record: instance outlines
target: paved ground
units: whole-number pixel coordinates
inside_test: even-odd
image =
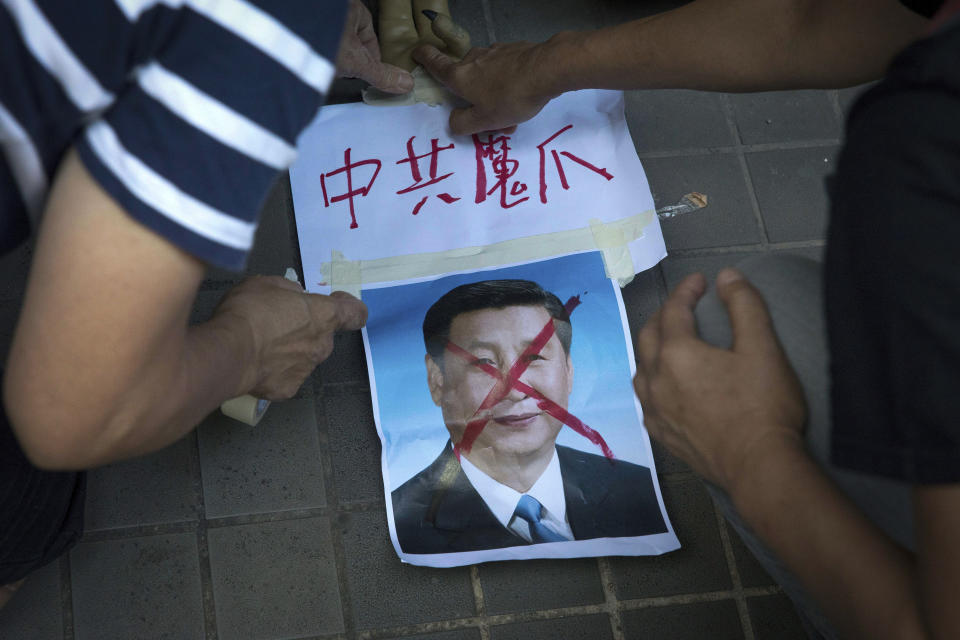
[[[335,353],[310,379],[295,400],[272,408],[259,428],[243,428],[215,414],[194,434],[158,454],[92,471],[89,478],[88,533],[73,553],[36,574],[0,616],[0,638],[144,639],[149,638],[413,638],[439,640],[698,638],[804,638],[790,604],[720,518],[699,482],[683,464],[658,451],[658,464],[665,501],[684,549],[661,558],[613,558],[492,564],[445,570],[405,567],[396,558],[387,536],[376,436],[359,333],[339,336]],[[710,273],[747,255],[773,251],[821,255],[827,213],[823,177],[832,171],[841,136],[842,115],[856,90],[730,95],[680,91],[630,92],[627,97],[629,123],[658,206],[672,204],[694,189],[709,195],[710,207],[662,226],[671,257],[627,286],[623,294],[634,332],[677,280],[694,269]],[[587,28],[639,16],[667,6],[669,2],[464,0],[450,4],[481,45],[494,40],[543,39],[560,28]],[[268,201],[249,272],[279,274],[295,259],[287,225],[292,206],[285,176]],[[30,254],[25,250],[0,263],[0,344],[8,343]],[[195,317],[205,317],[236,276],[214,271],[202,288]],[[337,100],[352,99],[355,83],[338,85]]]

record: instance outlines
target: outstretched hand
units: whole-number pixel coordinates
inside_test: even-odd
[[[759,292],[735,269],[726,269],[717,276],[717,293],[729,313],[733,334],[733,348],[726,350],[706,344],[697,334],[693,311],[706,289],[706,279],[699,273],[687,277],[676,287],[662,307],[640,331],[637,341],[638,366],[634,386],[644,411],[644,420],[650,434],[705,478],[733,493],[739,480],[756,456],[763,456],[767,445],[787,442],[802,447],[802,432],[806,417],[806,407],[801,387],[773,330],[770,315]]]
[[[546,82],[549,72],[543,59],[544,50],[543,45],[524,42],[495,44],[488,48],[472,48],[461,61],[430,45],[423,45],[414,50],[413,57],[434,77],[454,93],[470,103],[470,107],[454,109],[450,117],[451,131],[455,134],[464,135],[485,131],[504,130],[512,133],[517,124],[533,118],[557,93]]]
[[[293,397],[314,368],[329,356],[333,349],[334,332],[360,329],[366,322],[367,308],[360,300],[344,292],[335,292],[329,296],[305,293],[299,284],[280,277],[261,277],[248,278],[228,293],[219,305],[211,322],[226,320],[249,331],[248,341],[253,351],[252,363],[244,377],[243,392],[269,400],[283,400]]]
[[[338,77],[356,77],[387,93],[405,93],[413,89],[414,81],[412,75],[407,70],[382,61],[380,46],[374,29],[370,12],[359,0],[351,0],[336,63]]]

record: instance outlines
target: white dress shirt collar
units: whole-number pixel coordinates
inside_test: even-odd
[[[532,540],[526,520],[514,517],[514,512],[520,498],[523,494],[495,480],[471,463],[465,456],[461,456],[460,463],[463,470],[471,484],[503,526],[507,527],[528,541]],[[562,477],[557,453],[555,449],[552,458],[545,470],[526,494],[532,496],[543,505],[542,521],[549,528],[570,540],[574,537],[566,516],[566,505]]]

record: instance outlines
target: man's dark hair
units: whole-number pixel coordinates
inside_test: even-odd
[[[440,297],[427,311],[422,326],[425,346],[428,353],[434,361],[440,364],[449,338],[450,327],[455,317],[464,313],[487,309],[500,309],[510,306],[541,306],[553,317],[556,334],[565,352],[569,356],[572,337],[572,329],[569,316],[558,296],[545,290],[536,283],[528,280],[488,280],[459,286]]]

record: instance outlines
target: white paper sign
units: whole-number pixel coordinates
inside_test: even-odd
[[[347,261],[366,261],[484,246],[520,238],[588,228],[591,220],[608,223],[655,210],[648,184],[626,126],[621,91],[583,91],[564,95],[548,104],[539,115],[510,134],[450,135],[448,124],[450,107],[373,107],[359,103],[326,107],[299,140],[300,158],[291,168],[291,181],[306,289],[323,294],[330,291],[321,267],[339,251]],[[667,254],[655,214],[641,236],[628,244],[635,273],[654,265]]]
[[[497,560],[662,554],[680,547],[664,506],[651,447],[631,381],[635,371],[635,360],[619,286],[606,277],[600,252],[586,253],[409,283],[388,283],[363,290],[371,314],[363,331],[376,426],[381,439],[386,510],[393,544],[402,561],[425,566],[449,567]],[[517,514],[522,494],[540,502],[544,531]]]

